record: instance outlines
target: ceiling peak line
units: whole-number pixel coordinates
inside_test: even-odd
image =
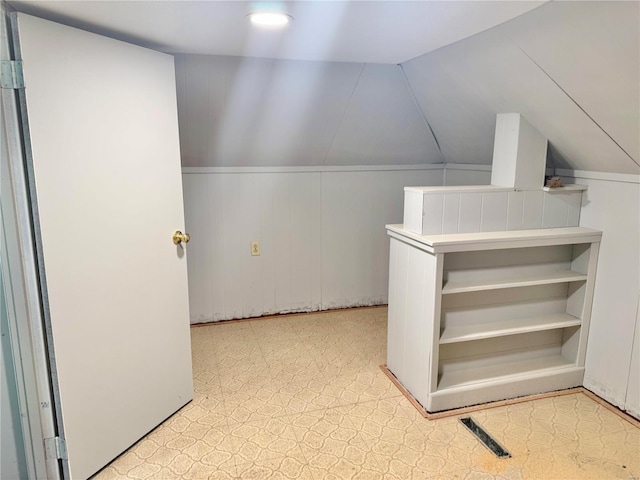
[[[354,95],[362,77],[364,70],[367,64],[363,63],[357,78],[343,112],[335,130],[323,159],[322,164],[323,166],[326,165],[326,161],[333,148],[337,135],[341,128],[354,96]]]
[[[605,129],[576,101],[550,74],[527,53],[522,47],[518,46],[519,50],[546,76],[580,109],[614,144],[635,164],[640,167],[640,163],[633,158]]]
[[[447,163],[438,140],[432,127],[418,101],[415,93],[410,83],[402,64],[397,64],[399,68],[405,84],[424,122],[436,144],[437,148],[443,164]]]

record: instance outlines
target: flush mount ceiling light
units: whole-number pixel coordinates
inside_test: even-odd
[[[269,12],[255,12],[248,15],[253,25],[269,27],[281,27],[285,26],[293,20],[293,17],[283,13]]]

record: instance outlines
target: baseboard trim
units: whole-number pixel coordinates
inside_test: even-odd
[[[454,409],[433,413],[426,411],[422,405],[406,390],[391,371],[387,369],[386,364],[384,364],[379,367],[391,381],[418,411],[423,417],[429,420],[433,420],[466,414],[479,411],[536,400],[553,397],[564,396],[579,393],[583,394],[636,427],[640,429],[640,421],[601,398],[592,392],[583,387],[572,388],[558,391],[531,395],[521,397]]]
[[[242,318],[203,322],[189,324],[191,328],[195,328],[202,327],[225,324],[264,320],[288,317],[296,317],[310,315],[336,313],[336,312],[345,311],[356,309],[371,309],[386,308],[388,304],[382,304],[378,305],[358,306],[331,309],[296,312],[279,313],[246,318]]]

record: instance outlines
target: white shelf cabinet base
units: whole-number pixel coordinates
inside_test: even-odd
[[[449,235],[419,235],[403,229],[401,225],[387,225],[391,239],[390,264],[388,348],[387,367],[426,410],[433,412],[526,395],[574,387],[583,384],[585,354],[598,251],[601,232],[581,227]]]
[[[548,367],[523,373],[515,373],[507,376],[497,377],[481,382],[475,382],[434,392],[425,403],[419,402],[430,412],[435,412],[523,396],[566,389],[581,386],[583,381],[584,373],[584,367],[579,367],[563,365],[561,359],[551,358]],[[552,361],[557,360],[557,367]]]

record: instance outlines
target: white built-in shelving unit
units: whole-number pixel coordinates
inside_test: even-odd
[[[416,234],[400,225],[387,225],[387,231],[391,239],[388,343],[388,368],[426,410],[432,412],[525,395],[579,386],[583,380],[585,354],[598,251],[601,232],[580,227],[435,235]]]

